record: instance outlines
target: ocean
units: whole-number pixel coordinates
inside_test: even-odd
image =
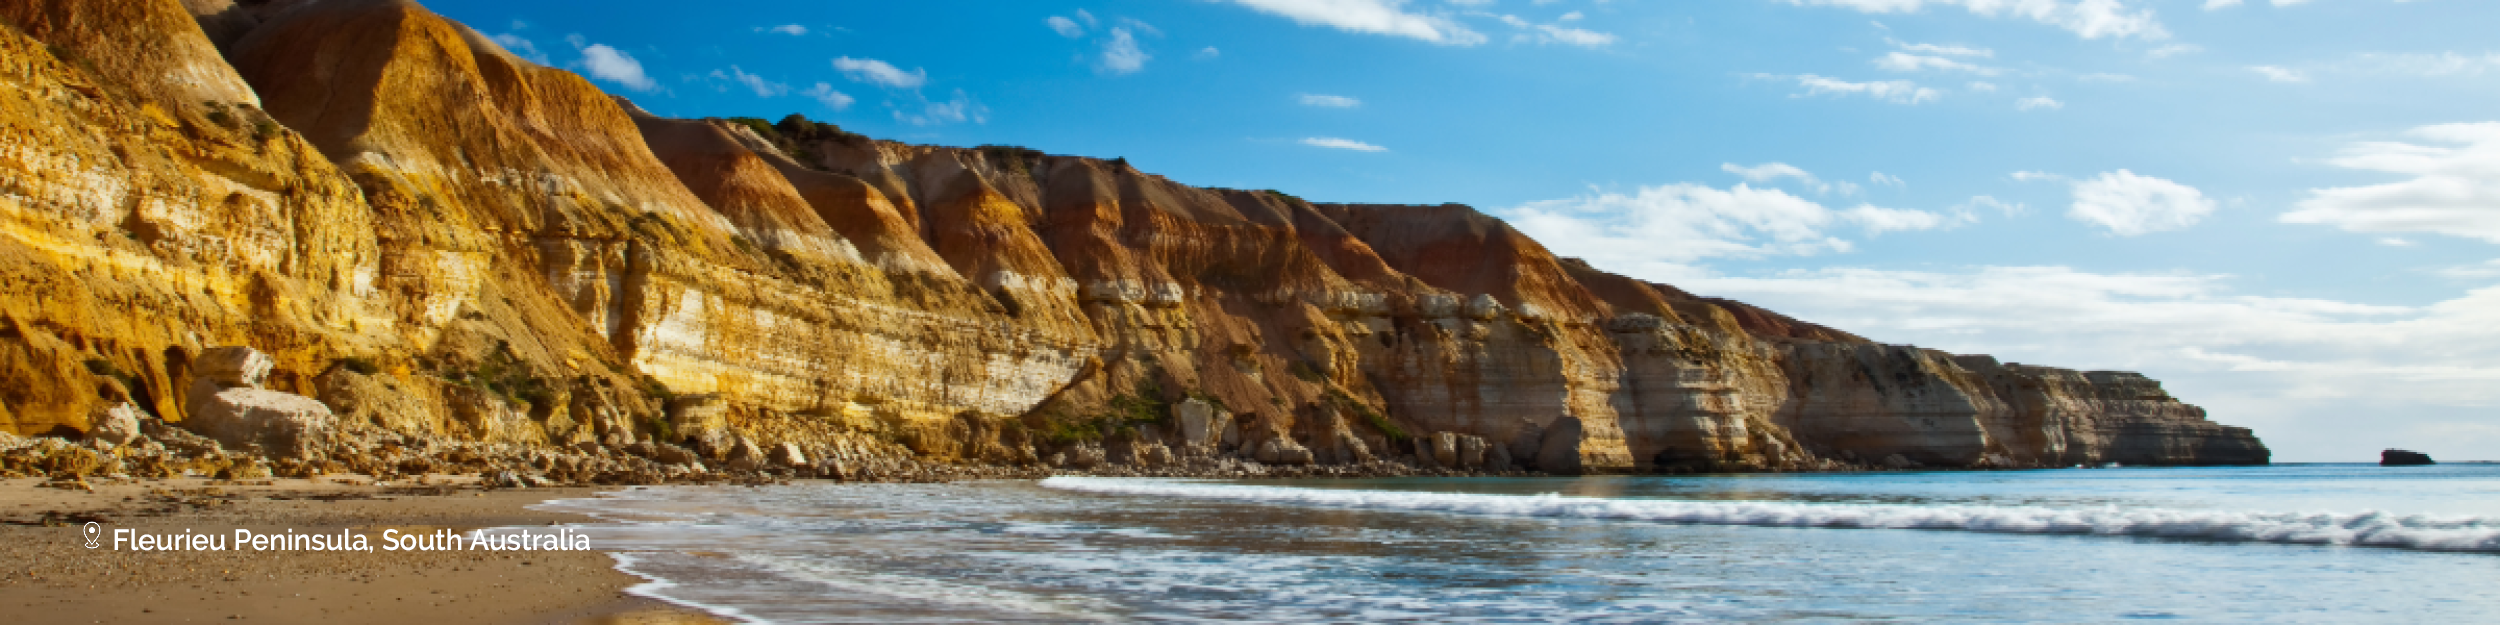
[[[1901,621],[2486,622],[2500,612],[2500,465],[2453,464],[2428,467],[2316,464],[2245,468],[2134,468],[2031,471],[1622,477],[1231,481],[1084,478],[921,485],[800,484],[768,487],[647,487],[543,506],[602,519],[579,527],[602,549],[621,549],[620,568],[650,580],[633,592],[733,618],[775,622],[1120,621]]]

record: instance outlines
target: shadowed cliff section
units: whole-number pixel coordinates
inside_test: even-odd
[[[2084,373],[1887,345],[1752,306],[1606,272],[1558,254],[1493,217],[1464,206],[1315,205],[1281,193],[1193,187],[1110,161],[1003,146],[951,148],[876,141],[809,120],[675,120],[649,115],[571,73],[524,62],[471,30],[406,1],[46,0],[8,6],[0,80],[9,186],[1,197],[0,352],[0,426],[22,433],[93,430],[107,409],[131,401],[174,423],[187,419],[188,359],[215,346],[249,344],[276,356],[273,388],[318,398],[346,424],[415,436],[583,449],[682,444],[721,460],[753,448],[900,449],[924,459],[1071,468],[1356,465],[1561,472],[2260,463],[2266,451],[2247,430],[2220,426],[2137,374]],[[102,137],[61,128],[121,128]]]

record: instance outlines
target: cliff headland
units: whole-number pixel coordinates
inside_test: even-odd
[[[523,61],[474,31],[405,0],[25,0],[0,7],[0,432],[12,432],[9,471],[59,476],[480,473],[503,483],[643,483],[682,479],[1045,474],[1054,471],[1179,474],[1750,471],[2267,463],[2268,451],[2248,429],[2219,425],[2138,373],[2074,371],[1877,342],[1770,311],[1592,268],[1471,207],[1316,204],[1282,192],[1192,187],[1113,161],[994,146],[958,149],[875,140],[805,119],[666,119],[649,114],[572,73]]]

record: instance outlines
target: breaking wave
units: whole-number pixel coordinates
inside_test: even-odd
[[[1933,530],[1995,533],[2110,536],[2226,542],[2374,547],[2453,552],[2500,553],[2500,519],[2468,516],[2402,515],[2380,512],[2344,513],[2282,513],[2136,508],[2071,509],[2026,507],[1822,504],[1609,499],[1543,495],[1527,496],[1314,489],[1119,478],[1053,477],[1040,483],[1046,488],[1109,495],[1152,496],[1350,509],[1429,512],[1493,516],[1639,521],[1680,524],[1809,528]]]

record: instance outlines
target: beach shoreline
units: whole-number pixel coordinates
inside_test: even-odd
[[[596,545],[581,551],[385,551],[381,540],[388,532],[405,535],[592,521],[585,516],[529,509],[544,501],[594,496],[605,488],[482,489],[452,478],[378,486],[355,476],[240,482],[193,479],[96,481],[87,488],[54,488],[41,479],[0,479],[0,569],[0,611],[32,618],[23,622],[179,623],[220,621],[331,622],[431,625],[447,623],[718,623],[720,619],[626,592],[642,580],[617,570],[615,559]],[[111,543],[118,529],[150,534],[215,533],[230,540],[235,531],[365,537],[372,551],[248,550],[230,544],[222,551],[138,551]],[[102,546],[86,548],[84,524],[98,522]]]

